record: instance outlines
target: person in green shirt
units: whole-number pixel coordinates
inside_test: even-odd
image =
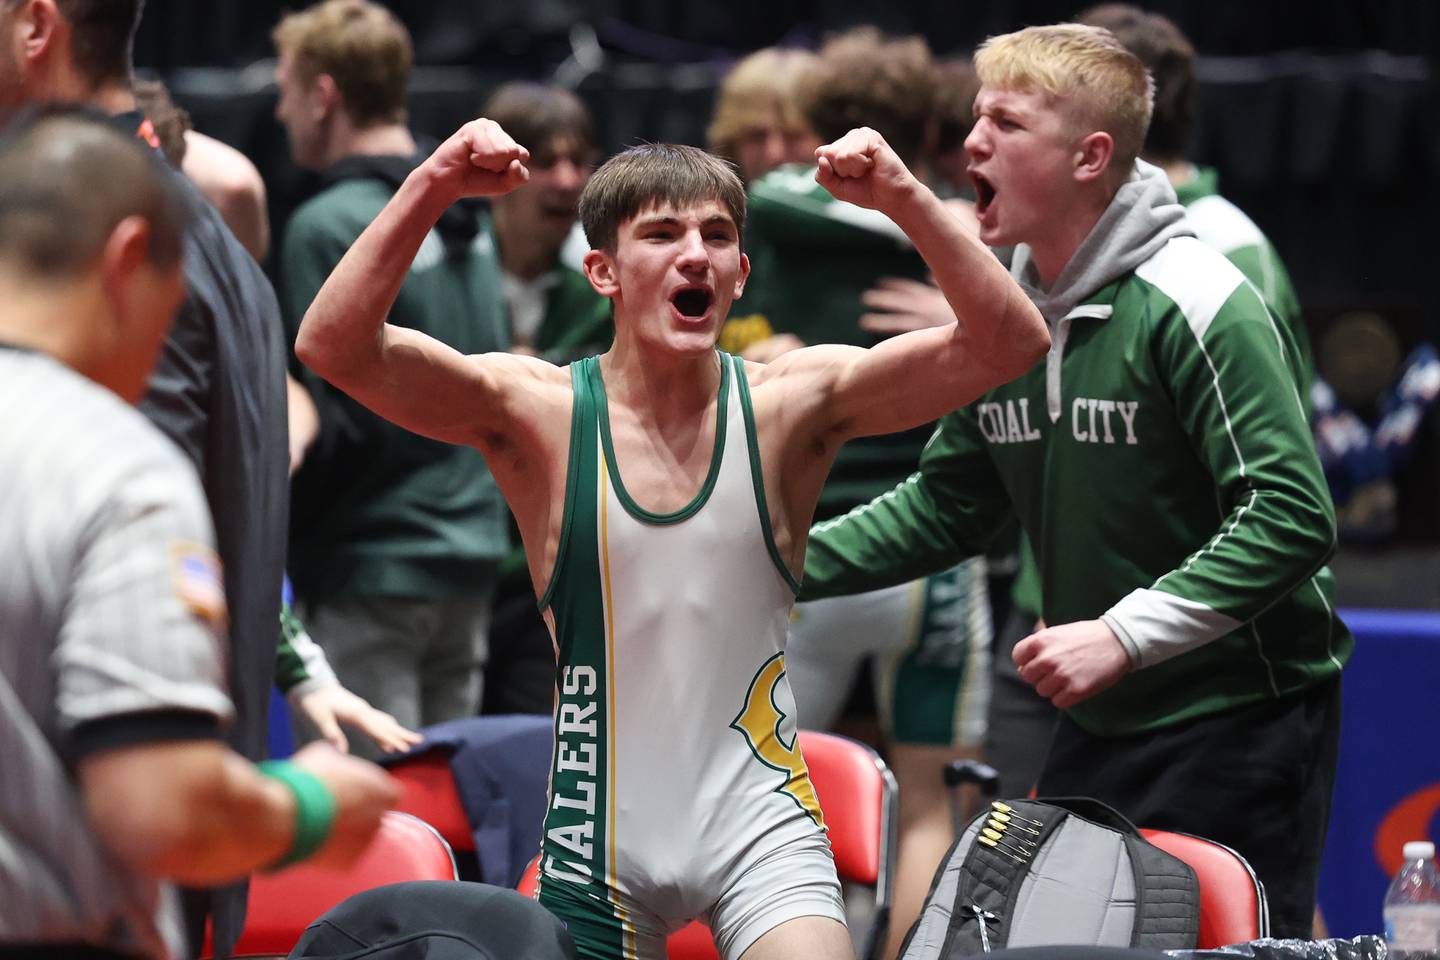
[[[478,708],[497,565],[509,547],[504,508],[492,476],[478,453],[408,433],[384,421],[296,365],[295,372],[316,403],[321,431],[293,482],[289,568],[297,598],[297,611],[347,688],[409,729],[474,714]],[[369,0],[330,0],[285,17],[273,33],[279,55],[277,110],[297,165],[321,171],[326,187],[297,210],[285,228],[279,259],[281,306],[291,337],[331,270],[421,159],[404,117],[410,58],[410,37],[395,16]],[[508,347],[495,248],[474,207],[451,206],[427,238],[390,313],[390,322],[422,331],[470,355]]]
[[[526,82],[502,84],[485,102],[480,114],[494,120],[531,151],[530,181],[509,194],[493,198],[487,226],[498,253],[512,352],[538,356],[558,364],[605,351],[615,336],[609,301],[597,294],[583,273],[561,259],[563,250],[577,223],[579,195],[593,172],[598,153],[593,116],[579,97],[562,88]],[[538,610],[523,546],[511,519],[511,550],[502,563],[495,598],[483,703],[485,713],[552,713],[556,665],[551,638]]]
[[[599,153],[593,119],[586,105],[574,94],[560,87],[512,81],[497,88],[482,107],[479,115],[494,119],[531,151],[531,179],[520,189],[493,200],[487,225],[499,258],[512,351],[530,352],[560,364],[605,350],[615,333],[608,302],[593,291],[582,272],[562,260],[561,254],[577,223],[579,195],[593,171]]]
[[[1225,255],[1260,293],[1288,342],[1287,360],[1308,409],[1314,373],[1311,347],[1296,293],[1273,246],[1247,214],[1218,194],[1218,172],[1192,163],[1184,155],[1191,135],[1194,105],[1194,51],[1187,38],[1169,19],[1125,3],[1107,3],[1082,11],[1076,21],[1110,30],[1149,69],[1156,86],[1153,112],[1140,157],[1164,170],[1185,212],[1190,227],[1201,241]],[[1002,621],[996,638],[993,683],[984,749],[985,760],[1000,773],[1002,791],[1016,796],[1028,792],[1038,776],[1058,712],[1017,675],[1011,654],[1015,645],[1035,630],[1041,607],[1039,575],[1028,542],[1022,536],[1009,616]],[[891,279],[883,291],[890,328],[904,330],[948,321],[943,301],[935,288]]]
[[[739,60],[726,74],[717,91],[714,112],[706,134],[710,152],[732,162],[742,182],[748,184],[782,165],[811,163],[821,142],[798,106],[795,90],[808,70],[816,63],[815,53],[803,49],[773,47],[761,49]]]
[[[1156,86],[1155,107],[1140,157],[1164,170],[1197,237],[1231,261],[1260,294],[1293,349],[1286,354],[1307,409],[1314,375],[1312,350],[1297,295],[1275,248],[1248,215],[1218,193],[1218,171],[1189,162],[1185,153],[1191,134],[1194,105],[1194,49],[1184,35],[1168,18],[1124,3],[1109,3],[1086,9],[1076,21],[1107,29],[1150,70]],[[1040,615],[1040,585],[1032,551],[1022,538],[1020,567],[1012,592],[1012,614],[999,638],[986,755],[1001,773],[1002,781],[1024,792],[1038,774],[1055,716],[1054,708],[1016,675],[1010,653],[1016,643],[1032,632]]]
[[[1037,787],[1041,795],[1087,795],[1103,800],[1143,826],[1191,832],[1227,844],[1247,857],[1266,886],[1276,936],[1308,936],[1338,750],[1339,675],[1354,642],[1333,611],[1333,580],[1325,566],[1335,544],[1334,513],[1313,446],[1286,339],[1258,293],[1231,262],[1195,238],[1162,170],[1137,161],[1149,119],[1154,87],[1142,63],[1103,29],[1066,23],[992,38],[975,57],[982,84],[968,146],[982,241],[1015,248],[1011,270],[1051,325],[1053,344],[1044,364],[942,420],[913,477],[861,508],[811,530],[802,597],[830,596],[900,582],[983,550],[1013,511],[1037,554],[1045,624],[1012,651],[1019,676],[1063,712]]]

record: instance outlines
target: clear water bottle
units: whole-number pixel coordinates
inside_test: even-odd
[[[1440,874],[1436,870],[1434,844],[1427,841],[1414,841],[1404,844],[1403,855],[1406,862],[1390,885],[1385,898],[1383,908],[1386,941],[1394,951],[1428,953],[1433,955],[1440,951]]]

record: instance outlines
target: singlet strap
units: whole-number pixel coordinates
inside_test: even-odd
[[[566,484],[561,531],[554,567],[537,607],[542,611],[548,608],[564,567],[581,493],[579,488],[586,477],[581,468],[583,463],[593,460],[595,452],[595,404],[590,385],[589,367],[597,365],[596,356],[573,361],[570,365],[573,397]]]
[[[743,357],[732,357],[734,362],[750,464],[753,489],[765,543],[771,559],[781,576],[795,594],[799,594],[801,586],[780,554],[775,540],[767,498],[753,407]]]

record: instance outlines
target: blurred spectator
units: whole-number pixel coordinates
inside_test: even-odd
[[[949,806],[941,778],[942,763],[977,753],[986,711],[991,627],[983,559],[976,559],[929,578],[878,591],[796,605],[787,644],[786,667],[803,726],[823,728],[834,726],[867,663],[882,735],[900,786],[900,858],[888,952],[892,957],[921,906],[936,867],[953,840]],[[861,296],[882,277],[925,278],[924,263],[896,225],[884,216],[837,201],[815,182],[813,163],[782,167],[751,183],[746,243],[754,267],[739,312],[754,311],[727,324],[722,341],[762,362],[801,344],[842,343],[870,346],[884,337],[866,329],[861,319],[869,308]],[[830,39],[795,87],[796,103],[811,129],[826,142],[862,125],[877,130],[911,169],[924,178],[937,97],[937,77],[928,47],[920,37],[891,38],[872,28],[860,28]],[[856,440],[842,447],[822,493],[814,519],[823,522],[869,500],[913,473],[930,428]]]
[[[560,254],[577,221],[579,195],[594,169],[598,152],[593,118],[581,99],[563,88],[521,82],[503,84],[484,104],[480,115],[494,120],[531,152],[528,184],[491,202],[490,230],[498,251],[512,350],[528,350],[560,364],[605,350],[614,336],[608,301],[596,294],[582,273],[561,262]]]
[[[973,104],[980,82],[969,59],[940,60],[935,64],[936,86],[933,138],[930,164],[936,185],[954,196],[970,196],[972,192],[966,169],[968,162],[964,142],[974,124]]]
[[[139,401],[185,289],[181,267],[182,231],[190,213],[172,178],[131,137],[79,116],[42,116],[11,128],[0,142],[0,395],[8,409],[27,411],[0,431],[0,465],[8,493],[0,504],[0,543],[29,545],[31,563],[8,564],[0,574],[0,752],[7,772],[0,789],[0,954],[167,957],[187,954],[180,912],[167,879],[205,885],[242,878],[258,868],[311,855],[343,869],[363,850],[397,792],[382,771],[321,746],[259,770],[224,746],[220,730],[234,715],[224,690],[226,601],[212,527],[197,477],[178,449],[125,404]]]
[[[134,91],[139,109],[152,123],[161,148],[171,166],[181,170],[215,206],[230,229],[258,262],[263,262],[269,253],[270,237],[265,184],[259,171],[245,155],[227,144],[194,130],[189,113],[174,103],[166,86],[157,80],[136,80]]]
[[[192,130],[189,114],[175,104],[163,82],[136,81],[134,90],[138,108],[152,123],[163,154],[172,168],[181,169],[212,203],[257,261],[265,259],[269,235],[263,180],[254,165],[239,150]],[[341,725],[357,727],[386,752],[407,749],[421,738],[340,685],[323,653],[285,603],[281,613],[275,673],[276,686],[326,740],[344,753],[349,747]],[[299,383],[286,374],[292,474],[318,427],[314,404]]]
[[[1312,350],[1296,292],[1274,246],[1246,214],[1218,193],[1218,171],[1192,163],[1186,155],[1191,139],[1195,107],[1194,49],[1181,31],[1168,18],[1125,3],[1105,3],[1080,12],[1075,21],[1107,29],[1150,70],[1155,83],[1155,108],[1140,157],[1164,169],[1198,237],[1236,265],[1262,296],[1287,338],[1287,348],[1296,354],[1291,363],[1304,396],[1314,372]]]
[[[185,156],[186,149],[185,136],[193,129],[189,113],[176,105],[164,84],[157,80],[147,80],[135,79],[132,88],[138,110],[150,120],[161,151],[172,168],[180,169]]]
[[[1346,405],[1329,384],[1317,376],[1312,386],[1313,426],[1317,448],[1330,490],[1336,501],[1341,543],[1378,544],[1389,542],[1399,531],[1401,508],[1395,480],[1409,466],[1421,444],[1423,422],[1440,397],[1440,356],[1432,343],[1420,343],[1405,358],[1393,382],[1384,387],[1373,404],[1375,419],[1374,427]]]
[[[707,135],[710,151],[734,163],[743,182],[748,183],[781,165],[793,163],[813,163],[815,150],[823,142],[811,128],[795,102],[795,89],[815,60],[815,54],[800,49],[766,48],[747,56],[735,64],[721,82]]]
[[[214,522],[231,617],[228,672],[237,720],[226,734],[237,750],[252,760],[265,755],[287,521],[284,356],[275,294],[258,266],[195,188],[178,175],[173,179],[192,210],[184,249],[187,296],[172,327],[140,410],[183,450],[199,472]],[[158,147],[153,123],[136,110],[130,52],[140,16],[141,0],[13,0],[0,5],[0,28],[7,37],[26,36],[25,43],[0,50],[0,104],[61,102],[84,103],[110,113],[117,127]],[[213,911],[216,949],[225,950],[239,931],[244,913],[243,886],[221,894],[195,893],[186,902],[191,941],[197,943],[206,913]]]
[[[939,75],[925,40],[921,36],[891,37],[873,27],[858,27],[827,39],[813,67],[798,76],[794,90],[795,103],[809,127],[826,143],[833,132],[864,126],[874,126],[901,157],[925,165],[938,96]]]
[[[505,516],[496,486],[478,451],[422,438],[386,422],[306,370],[298,374],[319,410],[320,434],[294,481],[290,565],[300,617],[327,654],[343,685],[409,728],[474,714],[478,710],[497,563],[507,548]],[[404,117],[412,47],[404,26],[388,10],[367,0],[329,0],[283,18],[273,33],[279,54],[277,119],[285,126],[295,163],[322,172],[324,189],[298,209],[285,229],[279,260],[282,306],[292,339],[310,302],[353,241],[374,218],[421,159]],[[388,319],[425,332],[468,354],[503,350],[508,346],[496,250],[473,205],[458,205],[447,210],[419,253]]]
[[[614,334],[609,300],[599,296],[582,273],[562,262],[561,251],[577,222],[579,194],[593,171],[598,151],[593,118],[581,99],[561,88],[515,81],[498,87],[482,108],[481,115],[495,121],[530,152],[530,182],[512,192],[492,200],[489,226],[498,251],[512,350],[536,354],[559,364],[601,352],[609,346]],[[556,665],[553,642],[539,611],[523,547],[512,520],[510,554],[503,563],[495,600],[483,702],[486,713],[551,713],[553,703]]]

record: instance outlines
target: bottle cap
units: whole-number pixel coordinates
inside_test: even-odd
[[[1433,860],[1435,856],[1435,844],[1429,841],[1411,841],[1405,843],[1403,847],[1403,858],[1407,861],[1422,860]]]

